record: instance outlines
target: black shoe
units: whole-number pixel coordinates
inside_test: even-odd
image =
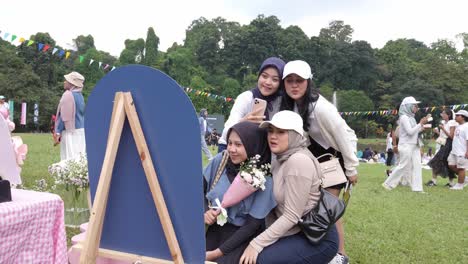
[[[436,186],[436,183],[431,180],[425,184],[427,185],[425,186],[431,186],[429,187],[433,186]]]

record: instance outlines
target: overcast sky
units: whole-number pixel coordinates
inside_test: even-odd
[[[159,49],[164,51],[175,42],[182,43],[185,37],[185,31],[193,20],[203,17],[210,19],[220,16],[230,21],[235,21],[246,25],[260,14],[277,16],[281,21],[281,26],[298,25],[309,37],[318,35],[321,28],[326,27],[331,20],[343,20],[354,29],[353,40],[366,40],[375,48],[382,48],[387,41],[399,38],[414,38],[428,44],[442,38],[453,40],[461,48],[461,41],[456,39],[455,35],[462,32],[468,32],[468,0],[387,0],[290,0],[286,1],[246,0],[229,1],[225,0],[208,0],[184,1],[178,0],[154,1],[134,0],[128,1],[86,0],[74,1],[64,0],[30,1],[7,0],[2,2],[0,20],[1,37],[6,32],[28,39],[33,34],[40,32],[48,32],[64,49],[76,36],[91,34],[94,38],[97,49],[106,51],[118,56],[123,48],[125,39],[145,38],[148,27],[152,26],[160,39]]]

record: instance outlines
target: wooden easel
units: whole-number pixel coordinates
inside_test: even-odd
[[[129,92],[117,92],[115,96],[107,146],[98,184],[91,214],[89,228],[86,233],[86,237],[84,243],[73,246],[74,250],[81,250],[80,264],[94,264],[98,256],[125,261],[134,262],[160,264],[176,263],[180,264],[184,263],[183,257],[179,245],[161,189],[157,176],[138,116],[136,110],[131,93]],[[112,174],[125,119],[127,116],[136,145],[152,195],[162,227],[173,261],[166,260],[99,248],[103,226]]]

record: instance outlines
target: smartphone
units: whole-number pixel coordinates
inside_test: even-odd
[[[266,109],[267,103],[265,100],[257,98],[254,98],[253,109],[252,107],[252,112],[258,114],[258,115],[262,115],[264,114]]]

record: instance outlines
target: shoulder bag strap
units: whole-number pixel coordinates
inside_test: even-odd
[[[218,167],[215,178],[210,188],[210,192],[213,189],[219,180],[223,171],[225,167],[229,156],[227,151],[225,149],[223,152],[223,156],[220,164]]]

